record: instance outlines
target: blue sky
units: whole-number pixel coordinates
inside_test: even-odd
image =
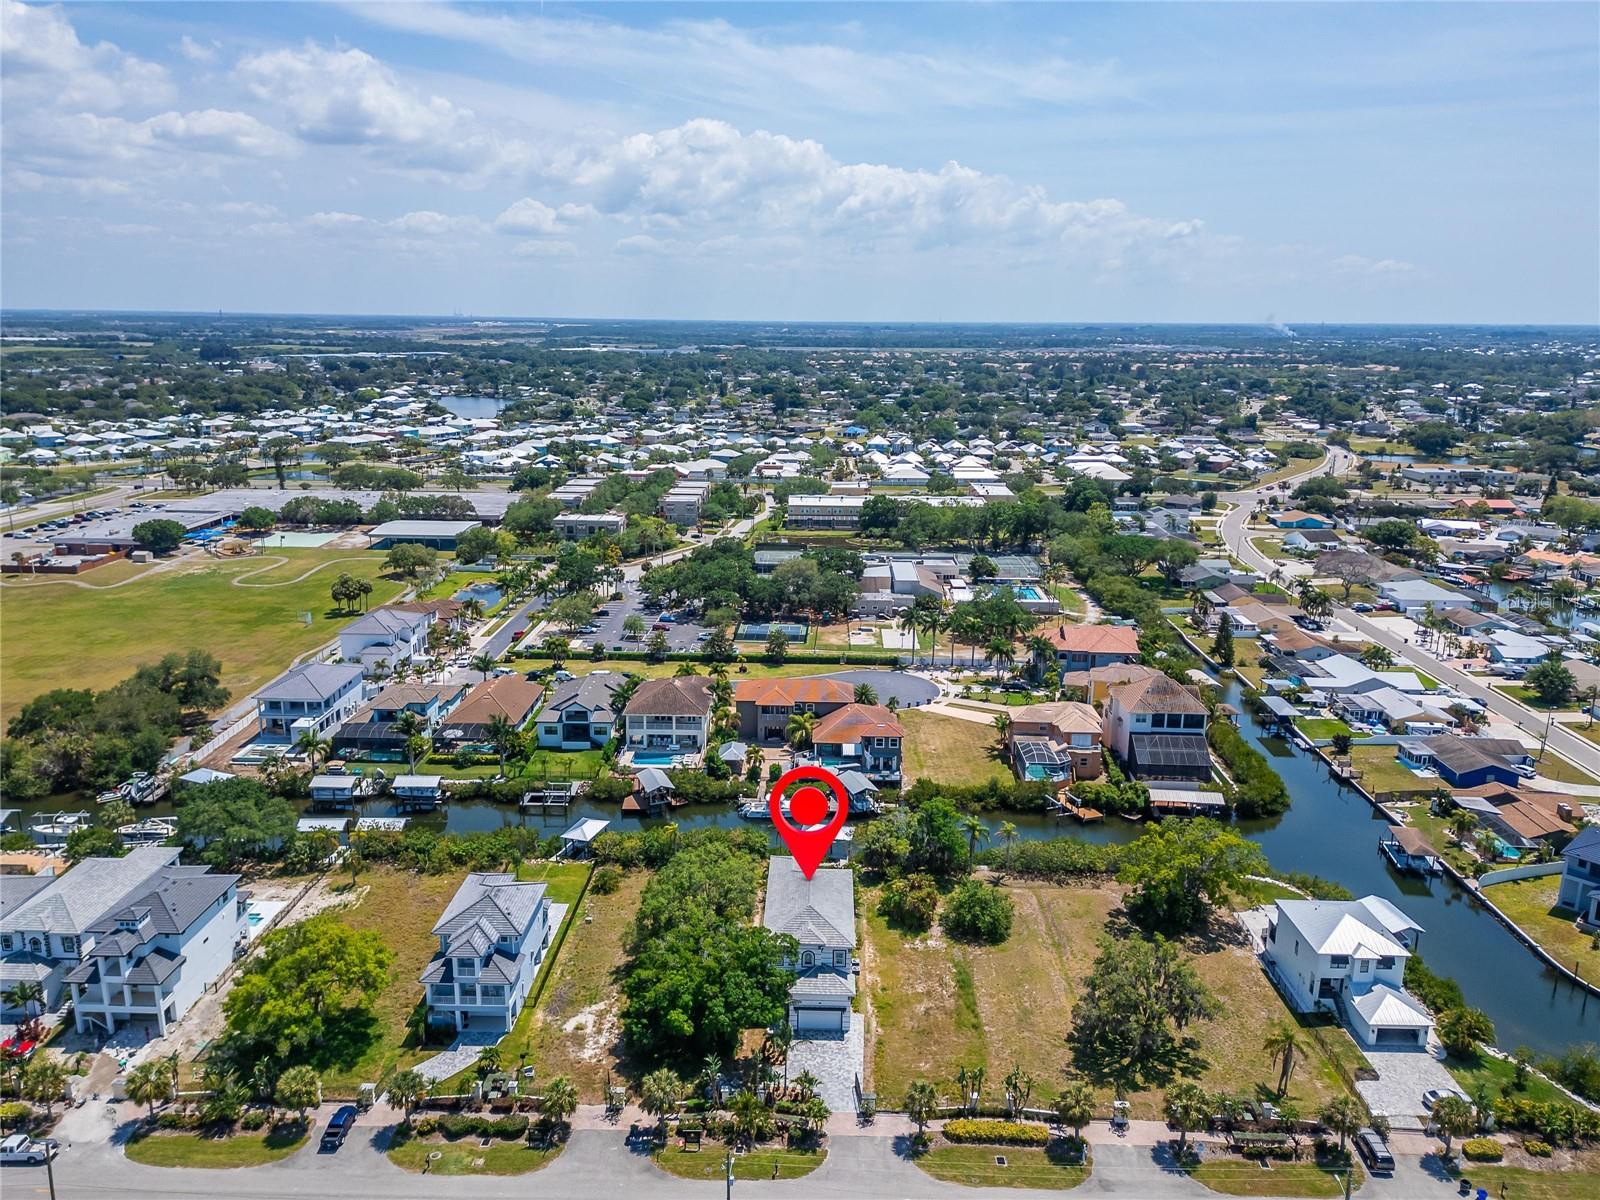
[[[1600,7],[1594,4],[854,5],[34,4],[0,0],[5,96],[0,301],[15,306],[853,320],[1596,322],[1600,316]]]

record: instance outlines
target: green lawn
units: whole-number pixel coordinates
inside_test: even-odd
[[[918,778],[931,778],[941,782],[960,785],[981,784],[992,778],[1008,783],[1015,775],[1001,756],[999,735],[992,725],[915,710],[903,710],[897,715],[906,732],[905,746],[904,785],[908,787]]]
[[[125,1145],[125,1154],[133,1161],[152,1166],[224,1169],[257,1166],[286,1158],[306,1143],[309,1127],[299,1123],[288,1123],[257,1133],[238,1133],[225,1137],[213,1137],[205,1134],[180,1132],[152,1132],[138,1134]]]
[[[551,903],[571,905],[577,902],[591,871],[588,863],[539,861],[521,864],[517,871],[517,878],[522,881],[542,883],[546,885],[548,897]]]
[[[971,1187],[1001,1187],[1066,1189],[1076,1187],[1089,1176],[1089,1168],[1059,1160],[1050,1148],[1033,1148],[1004,1146],[939,1144],[913,1159],[918,1167],[936,1179]],[[996,1163],[997,1155],[1007,1161],[1003,1167]]]
[[[1351,747],[1351,762],[1360,772],[1360,781],[1367,791],[1375,793],[1392,792],[1430,792],[1441,785],[1439,779],[1421,778],[1398,762],[1395,746],[1363,746],[1358,744]]]
[[[1513,1063],[1488,1054],[1480,1054],[1470,1059],[1444,1058],[1444,1064],[1468,1097],[1474,1096],[1480,1085],[1487,1084],[1493,1093],[1527,1099],[1542,1103],[1548,1102],[1569,1103],[1568,1097],[1542,1076],[1531,1072],[1520,1090],[1515,1087],[1515,1067]]]
[[[594,779],[599,774],[602,758],[600,750],[563,751],[540,748],[536,750],[522,763],[507,762],[508,777],[522,779],[531,784],[548,778],[554,781]],[[462,768],[454,766],[449,754],[430,754],[419,762],[419,771],[438,774],[451,779],[493,779],[501,773],[498,762],[478,764]],[[387,768],[392,764],[381,764]]]
[[[1574,967],[1587,979],[1600,978],[1600,953],[1593,948],[1592,936],[1576,929],[1573,923],[1576,913],[1555,906],[1561,877],[1557,874],[1496,884],[1484,889],[1483,895],[1568,969]]]
[[[753,1181],[778,1179],[787,1180],[802,1178],[817,1169],[826,1158],[826,1150],[798,1150],[783,1148],[758,1148],[734,1157],[733,1172],[735,1180]],[[674,1145],[659,1150],[652,1157],[656,1165],[668,1173],[682,1178],[721,1181],[725,1178],[726,1147],[708,1139],[699,1151],[686,1151]]]
[[[1600,1193],[1600,1173],[1593,1170],[1565,1170],[1561,1169],[1537,1170],[1466,1162],[1461,1172],[1471,1180],[1475,1191],[1480,1187],[1485,1188],[1491,1197],[1499,1197],[1502,1184],[1507,1185],[1505,1195],[1513,1200],[1591,1200]]]
[[[830,663],[787,663],[775,666],[752,659],[741,673],[738,664],[727,664],[730,682],[736,683],[741,680],[826,674],[854,668],[870,669],[873,665],[856,662]],[[634,660],[591,659],[581,654],[573,656],[562,663],[562,667],[575,675],[584,675],[599,669],[632,674],[645,678],[671,677],[677,674],[681,661],[656,663]],[[548,658],[534,660],[520,659],[517,664],[522,670],[539,669],[552,665]],[[703,676],[708,676],[710,664],[703,662],[692,662],[696,672]]]
[[[1327,741],[1340,734],[1357,736],[1348,724],[1337,718],[1296,717],[1295,726],[1308,737],[1315,741]]]
[[[295,656],[325,643],[357,614],[334,614],[328,588],[342,571],[374,582],[371,607],[397,598],[403,587],[401,580],[379,576],[382,554],[354,551],[285,549],[255,557],[230,560],[203,559],[142,577],[117,588],[79,587],[61,580],[5,584],[0,590],[0,624],[5,628],[0,664],[5,680],[0,716],[8,717],[33,696],[57,687],[109,687],[165,653],[201,646],[222,660],[223,682],[238,698],[288,667]],[[260,571],[235,587],[232,583],[244,574]],[[96,572],[89,572],[81,581],[94,583]],[[288,583],[310,570],[309,577]],[[300,618],[309,611],[310,625]]]
[[[1312,1163],[1271,1162],[1270,1169],[1264,1169],[1253,1161],[1232,1157],[1212,1159],[1189,1171],[1190,1177],[1216,1193],[1240,1196],[1303,1197],[1335,1197],[1343,1195],[1343,1172],[1328,1171]],[[1352,1190],[1360,1187],[1365,1178],[1359,1165],[1353,1165],[1354,1179]]]
[[[561,1154],[562,1144],[549,1148],[529,1146],[525,1141],[496,1141],[486,1147],[480,1146],[476,1137],[453,1142],[441,1138],[409,1139],[398,1140],[386,1153],[390,1161],[408,1171],[447,1176],[470,1175],[518,1175],[538,1170]],[[437,1152],[439,1159],[429,1162],[429,1155]]]

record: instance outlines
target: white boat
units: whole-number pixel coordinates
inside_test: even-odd
[[[771,820],[770,808],[767,804],[757,801],[747,801],[739,806],[739,815],[745,819],[756,820]]]
[[[64,843],[70,834],[90,825],[90,814],[86,812],[69,812],[64,811],[53,814],[41,814],[41,820],[30,827],[35,838],[45,844]]]

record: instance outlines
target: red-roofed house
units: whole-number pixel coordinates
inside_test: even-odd
[[[905,730],[890,710],[883,706],[850,703],[821,718],[814,727],[812,740],[815,753],[830,767],[855,768],[875,781],[899,781]]]
[[[1060,671],[1084,671],[1099,667],[1134,662],[1139,658],[1138,629],[1132,626],[1102,625],[1059,625],[1044,629],[1042,635],[1056,647]]]

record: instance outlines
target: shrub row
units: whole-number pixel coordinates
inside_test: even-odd
[[[448,1114],[417,1118],[413,1124],[413,1130],[419,1137],[438,1133],[450,1141],[468,1137],[491,1137],[503,1140],[517,1140],[526,1136],[530,1123],[528,1116],[521,1114],[503,1116],[498,1118],[471,1114]]]
[[[1281,814],[1290,807],[1290,796],[1281,778],[1262,754],[1247,742],[1232,724],[1224,721],[1215,721],[1210,724],[1208,739],[1212,749],[1224,763],[1233,779],[1236,790],[1234,800],[1236,814],[1248,818]]]
[[[1025,812],[1044,812],[1049,801],[1053,798],[1055,785],[1044,781],[1018,782],[992,778],[983,784],[967,786],[954,785],[924,778],[919,780],[903,793],[903,800],[913,808],[936,797],[943,797],[965,811],[974,812],[997,810]]]
[[[1496,1108],[1497,1120],[1503,1128],[1536,1132],[1543,1141],[1553,1144],[1563,1144],[1600,1139],[1600,1113],[1568,1102],[1555,1101],[1541,1102],[1519,1097],[1503,1097]]]
[[[31,1121],[34,1115],[34,1110],[31,1104],[19,1101],[0,1103],[0,1128],[8,1128],[25,1124]]]
[[[1042,1124],[997,1120],[959,1118],[947,1121],[943,1128],[943,1136],[951,1142],[970,1142],[1022,1146],[1045,1146],[1050,1138],[1048,1127]]]
[[[1503,1148],[1497,1140],[1485,1137],[1469,1139],[1461,1143],[1462,1152],[1467,1159],[1477,1162],[1500,1162],[1503,1157]]]
[[[1115,874],[1120,864],[1119,847],[1109,845],[1099,845],[1073,838],[1020,841],[1012,847],[991,847],[978,855],[980,862],[993,866],[1004,866],[1015,874],[1056,881]]]
[[[790,663],[828,665],[846,664],[854,666],[896,666],[901,658],[897,654],[881,652],[827,652],[796,650],[791,648],[785,654],[784,661]],[[659,659],[642,650],[619,651],[606,651],[603,657],[609,661],[630,662],[655,662],[659,661],[705,663],[710,661],[706,655],[697,653],[669,653]],[[572,661],[582,655],[570,653],[557,660],[540,646],[517,650],[515,657],[538,661]],[[763,657],[759,652],[745,655],[747,661],[758,661]]]

